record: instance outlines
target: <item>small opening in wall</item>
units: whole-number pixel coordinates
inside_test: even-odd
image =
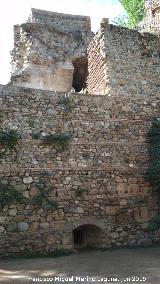
[[[78,230],[74,230],[73,236],[74,238],[74,244],[77,245],[82,245],[84,241],[84,231],[80,229],[76,229]]]
[[[78,58],[73,60],[74,71],[73,76],[72,86],[75,90],[76,92],[80,92],[81,90],[86,88],[86,81],[88,73],[88,62],[86,57],[82,57],[84,58]]]
[[[97,226],[88,224],[89,225],[84,225],[80,226],[74,230],[73,231],[73,248],[76,249],[87,249],[100,248],[103,242],[104,237],[102,233],[102,230],[98,227]]]

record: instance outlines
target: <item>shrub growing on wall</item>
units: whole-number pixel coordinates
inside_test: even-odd
[[[58,204],[56,200],[52,200],[49,195],[50,191],[54,190],[53,189],[53,186],[51,186],[45,182],[41,179],[40,180],[40,184],[37,184],[36,186],[39,192],[32,198],[32,204],[38,207],[38,208],[49,209],[49,210],[53,209],[53,210],[57,209]]]
[[[149,167],[146,173],[146,178],[150,183],[152,187],[153,191],[158,192],[160,193],[160,119],[154,119],[151,128],[149,132],[150,148],[150,160]],[[160,229],[160,214],[157,214],[159,215],[154,216],[150,224],[150,228],[154,230],[156,229]]]
[[[18,191],[11,185],[9,181],[8,181],[5,183],[1,182],[0,185],[0,209],[2,209],[5,207],[3,206],[9,205],[15,203],[21,203],[25,198],[22,193]]]
[[[6,153],[8,150],[11,154],[13,152],[17,153],[17,149],[18,141],[20,137],[19,133],[15,130],[0,130],[0,143],[1,149],[0,156],[3,157]]]
[[[152,124],[149,134],[150,144],[150,162],[146,177],[150,182],[152,186],[153,191],[157,191],[160,192],[160,121],[159,119],[155,119]]]
[[[56,133],[54,134],[50,134],[46,135],[43,139],[44,144],[49,145],[54,145],[60,147],[64,150],[66,146],[68,146],[70,141],[72,137],[73,136],[69,133]]]

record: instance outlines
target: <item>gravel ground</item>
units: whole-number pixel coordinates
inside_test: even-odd
[[[152,248],[130,249],[125,249],[102,251],[87,251],[76,253],[72,255],[59,257],[60,258],[42,258],[26,259],[22,258],[16,259],[8,259],[0,260],[0,283],[8,284],[9,283],[23,284],[38,283],[74,283],[116,283],[135,283],[156,284],[160,284],[160,247],[156,247]],[[68,279],[69,275],[71,277],[69,282]],[[78,277],[85,277],[81,278]]]

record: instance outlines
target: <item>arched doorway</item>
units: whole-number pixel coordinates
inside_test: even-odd
[[[101,248],[103,243],[104,237],[101,228],[95,225],[87,224],[83,225],[82,225],[74,229],[72,234],[73,244],[73,249],[88,249]]]

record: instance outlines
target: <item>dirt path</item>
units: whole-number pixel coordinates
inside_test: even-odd
[[[68,281],[59,281],[68,276],[75,276],[69,283],[110,283],[135,283],[156,284],[160,284],[160,247],[156,248],[138,249],[124,249],[109,251],[96,251],[82,252],[79,254],[56,258],[19,259],[0,260],[0,282],[5,284],[12,283],[21,284],[28,283],[46,283],[45,278],[48,283],[68,283]],[[83,281],[75,277],[87,277]],[[55,276],[60,278],[54,279]],[[35,280],[34,277],[40,278]],[[132,278],[135,276],[140,278]],[[28,278],[32,278],[29,281]]]

